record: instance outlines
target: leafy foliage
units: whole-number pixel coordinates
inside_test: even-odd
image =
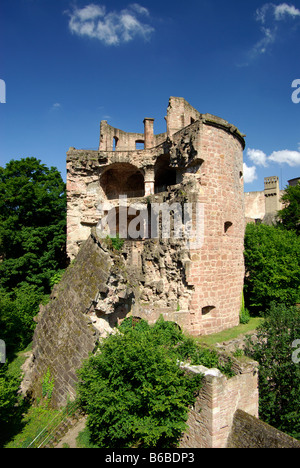
[[[48,168],[35,158],[28,158],[17,161],[11,160],[4,168],[0,166],[0,316],[1,338],[6,342],[9,355],[27,345],[32,338],[34,327],[33,317],[37,314],[39,305],[49,293],[61,270],[66,267],[66,254],[65,250],[66,236],[66,202],[65,185],[59,172],[54,168]]]
[[[50,284],[51,289],[52,289],[54,285],[58,284],[60,282],[65,271],[66,270],[62,269],[54,273],[55,274],[51,277],[49,282]]]
[[[240,312],[240,324],[245,324],[249,323],[250,319],[250,314],[247,308],[245,307],[244,294],[242,294],[242,300]]]
[[[33,332],[35,327],[35,323],[33,319],[37,314],[39,310],[39,304],[45,300],[46,296],[34,285],[24,283],[18,288],[16,288],[10,293],[1,288],[0,289],[0,320],[1,338],[5,341],[7,348],[7,352],[9,356],[15,352],[23,349],[29,344],[32,339]]]
[[[2,424],[7,424],[12,416],[15,407],[18,401],[18,397],[17,392],[20,384],[20,380],[14,377],[7,373],[0,372],[0,419]]]
[[[281,224],[285,229],[290,230],[294,230],[299,236],[300,232],[300,182],[295,186],[289,186],[286,188],[282,197],[282,201],[284,205],[284,208],[278,212],[278,219]]]
[[[300,239],[295,232],[285,230],[275,226],[247,224],[245,238],[245,264],[246,268],[245,285],[245,302],[252,312],[260,312],[269,308],[272,301],[293,305],[299,301],[300,297],[300,267],[299,263],[300,253]]]
[[[300,338],[300,312],[298,308],[273,303],[270,308],[263,323],[258,328],[257,342],[253,343],[249,340],[245,353],[259,362],[259,396],[260,418],[267,423],[296,438],[300,439],[300,364],[294,363],[292,358],[293,348],[292,346],[294,341]]]
[[[91,442],[105,448],[148,447],[170,447],[176,445],[180,436],[184,430],[188,412],[188,406],[193,403],[202,379],[200,374],[185,374],[178,365],[178,361],[188,358],[192,350],[194,363],[202,360],[207,364],[216,358],[216,354],[198,349],[195,341],[186,338],[178,326],[171,322],[166,322],[162,319],[158,320],[154,326],[150,326],[144,321],[135,322],[127,318],[120,327],[120,333],[110,336],[101,342],[98,352],[85,362],[79,373],[79,395],[80,403],[88,415],[88,426],[91,436]]]
[[[18,392],[21,380],[21,372],[20,368],[25,359],[18,357],[10,364],[0,364],[0,422],[1,420],[0,429],[0,447],[2,448],[5,443],[17,432],[21,429],[22,425],[21,420],[22,420],[22,416],[28,407],[28,402],[21,397]]]
[[[2,260],[0,264],[0,285],[10,291],[23,282],[34,284],[43,289],[44,292],[49,292],[49,280],[56,270],[65,267],[66,258],[65,254],[66,202],[65,185],[59,172],[54,168],[48,168],[35,158],[27,158],[17,161],[11,160],[4,168],[0,167],[0,256]]]
[[[106,239],[107,245],[112,249],[119,251],[121,250],[125,241],[124,239],[120,238],[118,233],[117,232],[116,237],[107,236]]]

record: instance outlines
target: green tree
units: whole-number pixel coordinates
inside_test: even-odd
[[[88,427],[91,434],[91,441],[98,446],[103,448],[154,447],[170,447],[176,444],[181,434],[186,428],[185,424],[187,417],[189,404],[193,403],[196,391],[200,388],[201,375],[187,375],[180,369],[176,358],[174,336],[179,336],[176,329],[159,330],[159,325],[153,328],[142,325],[135,328],[127,327],[122,330],[125,332],[110,336],[101,343],[98,352],[87,361],[79,372],[79,390],[80,402],[88,415]]]
[[[35,158],[25,158],[17,161],[13,160],[8,163],[5,168],[0,167],[0,259],[0,285],[10,291],[24,281],[36,285],[46,292],[49,292],[49,280],[57,270],[66,267],[65,243],[66,239],[66,200],[65,185],[59,172],[54,167],[48,168]]]
[[[281,200],[284,204],[284,208],[278,212],[279,225],[282,225],[285,229],[290,230],[295,230],[298,236],[300,233],[300,182],[295,186],[288,186],[285,190]]]
[[[1,334],[0,336],[6,343],[8,359],[17,351],[24,349],[31,341],[35,326],[33,319],[39,312],[39,304],[43,302],[47,297],[34,285],[24,283],[10,293],[0,287],[0,326]]]
[[[300,267],[299,263],[300,253],[300,239],[294,231],[288,231],[275,226],[249,224],[246,226],[245,241],[245,252],[244,250],[246,272],[245,279],[245,302],[250,311],[256,313],[262,312],[270,307],[272,301],[284,303],[288,305],[295,305],[300,300]]]
[[[207,367],[217,367],[229,376],[233,375],[230,362],[224,366],[216,352],[202,347],[192,338],[185,336],[182,331],[175,323],[166,321],[162,317],[151,327],[144,319],[138,322],[130,317],[123,321],[117,333],[102,341],[97,352],[86,361],[78,373],[79,377],[79,402],[88,415],[88,428],[93,444],[103,448],[123,448],[132,447],[147,448],[154,447],[169,448],[177,444],[181,435],[185,430],[189,407],[195,400],[195,396],[201,387],[202,375],[182,372],[178,362],[188,361],[192,364],[201,364]]]
[[[268,312],[263,323],[258,327],[257,334],[257,339],[254,343],[249,340],[246,350],[246,354],[256,360],[259,364],[259,408],[260,418],[267,423],[296,438],[300,439],[300,363],[294,361],[292,356],[294,351],[293,344],[296,340],[300,339],[300,311],[295,307],[288,307],[282,304],[277,305],[273,303]]]

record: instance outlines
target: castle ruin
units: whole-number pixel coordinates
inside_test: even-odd
[[[70,148],[67,154],[67,249],[70,259],[75,258],[80,248],[104,216],[109,217],[110,212],[117,214],[116,233],[125,239],[123,250],[126,267],[134,267],[139,285],[133,293],[132,300],[124,299],[122,317],[131,314],[153,322],[162,314],[166,319],[175,321],[188,332],[196,335],[213,333],[238,325],[244,275],[243,247],[245,214],[244,208],[243,161],[244,137],[237,128],[221,118],[208,114],[201,114],[182,98],[170,97],[166,118],[167,132],[154,135],[154,118],[144,118],[144,133],[128,133],[111,126],[105,121],[101,121],[99,150],[95,151]],[[164,203],[191,206],[190,223],[200,222],[202,228],[195,234],[194,242],[187,243],[184,238],[186,233],[168,238],[159,235],[154,240],[149,232],[153,218],[147,220],[147,227],[141,230],[138,237],[130,238],[130,223],[135,221],[129,210],[126,217],[121,219],[120,197],[126,197],[127,205],[132,207],[145,218],[151,205]],[[102,299],[96,306],[98,316],[107,319],[107,314],[116,314],[116,307],[108,308],[102,294]],[[116,292],[108,285],[107,293],[113,296]],[[194,207],[201,207],[197,221]],[[160,220],[160,227],[164,230],[165,222]]]
[[[181,98],[171,97],[167,111],[167,133],[157,135],[153,133],[154,119],[144,119],[145,134],[127,133],[101,122],[99,151],[89,151],[70,148],[67,154],[67,249],[71,262],[60,282],[53,288],[48,305],[41,305],[34,334],[32,353],[22,385],[24,392],[38,398],[41,392],[41,378],[49,371],[55,383],[52,395],[52,404],[59,407],[75,396],[77,379],[76,371],[95,348],[99,339],[106,336],[127,316],[146,319],[151,325],[162,315],[165,320],[176,322],[184,331],[192,335],[205,335],[238,326],[244,278],[244,221],[243,160],[244,138],[235,126],[222,119],[209,114],[201,114]],[[115,213],[115,236],[123,237],[124,226],[126,235],[120,249],[113,244],[109,222],[103,236],[99,226],[111,213]],[[167,220],[159,213],[152,217],[152,206],[170,207]],[[158,234],[153,236],[153,223],[158,227]],[[178,213],[183,221],[177,230]],[[144,145],[144,149],[136,149],[136,143]],[[199,223],[200,230],[190,228]],[[126,196],[125,212],[122,205]],[[162,234],[170,228],[167,237]]]
[[[21,391],[35,399],[43,397],[43,380],[49,372],[53,383],[51,406],[59,408],[76,397],[77,371],[95,348],[100,338],[112,333],[115,326],[128,315],[145,319],[152,324],[161,315],[167,320],[174,321],[188,333],[196,335],[213,333],[238,325],[244,277],[243,247],[245,220],[243,180],[243,163],[244,137],[235,126],[222,119],[209,114],[201,114],[181,98],[170,97],[167,113],[167,133],[153,135],[154,118],[144,119],[144,134],[124,132],[108,125],[106,121],[101,121],[99,150],[95,151],[70,149],[67,154],[67,249],[71,262],[59,283],[53,289],[48,303],[40,307],[33,339],[32,353],[23,367],[24,374]],[[298,442],[258,420],[258,383],[257,362],[230,357],[235,375],[229,379],[218,370],[182,364],[187,371],[204,373],[204,384],[195,403],[189,410],[188,429],[181,437],[180,448],[205,448],[298,447]],[[111,223],[106,224],[107,231],[98,228],[112,213],[113,217],[115,232],[124,242],[119,250],[112,242]],[[171,207],[168,221],[158,214],[153,217],[152,205]],[[176,213],[183,217],[180,234],[176,230]],[[200,231],[188,229],[199,221]],[[170,224],[169,236],[163,235],[169,220]],[[270,190],[270,203],[278,198]],[[153,222],[158,228],[158,234],[153,236]],[[192,208],[187,215],[183,208],[187,205]],[[197,218],[198,206],[201,217]],[[136,145],[145,145],[139,150]],[[223,359],[229,359],[225,352]]]

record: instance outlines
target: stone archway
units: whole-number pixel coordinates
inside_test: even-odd
[[[155,193],[159,193],[167,190],[168,186],[176,185],[176,169],[171,167],[170,166],[170,155],[162,155],[157,158],[155,165]]]
[[[136,197],[142,197],[145,195],[144,180],[144,175],[137,167],[129,163],[115,163],[107,166],[100,176],[100,184],[108,200],[118,199],[120,195],[125,195],[129,198]]]

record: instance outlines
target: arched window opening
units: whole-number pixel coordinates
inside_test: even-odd
[[[170,155],[161,155],[157,160],[155,166],[155,193],[158,193],[166,191],[168,186],[176,185],[176,169],[171,167],[170,166]]]
[[[108,200],[118,199],[120,195],[125,195],[129,198],[136,197],[143,197],[145,193],[144,188],[144,177],[141,171],[134,165],[127,163],[115,163],[108,167],[108,169],[100,176],[100,184]]]
[[[115,136],[113,139],[113,150],[114,152],[117,148],[118,142],[119,139]]]
[[[203,307],[202,310],[202,315],[207,315],[216,308],[214,307],[216,306],[205,306],[207,307]]]
[[[224,223],[224,233],[227,234],[232,234],[233,232],[233,226],[232,222],[228,221]]]
[[[136,140],[135,144],[136,150],[144,150],[144,141],[142,140]]]

